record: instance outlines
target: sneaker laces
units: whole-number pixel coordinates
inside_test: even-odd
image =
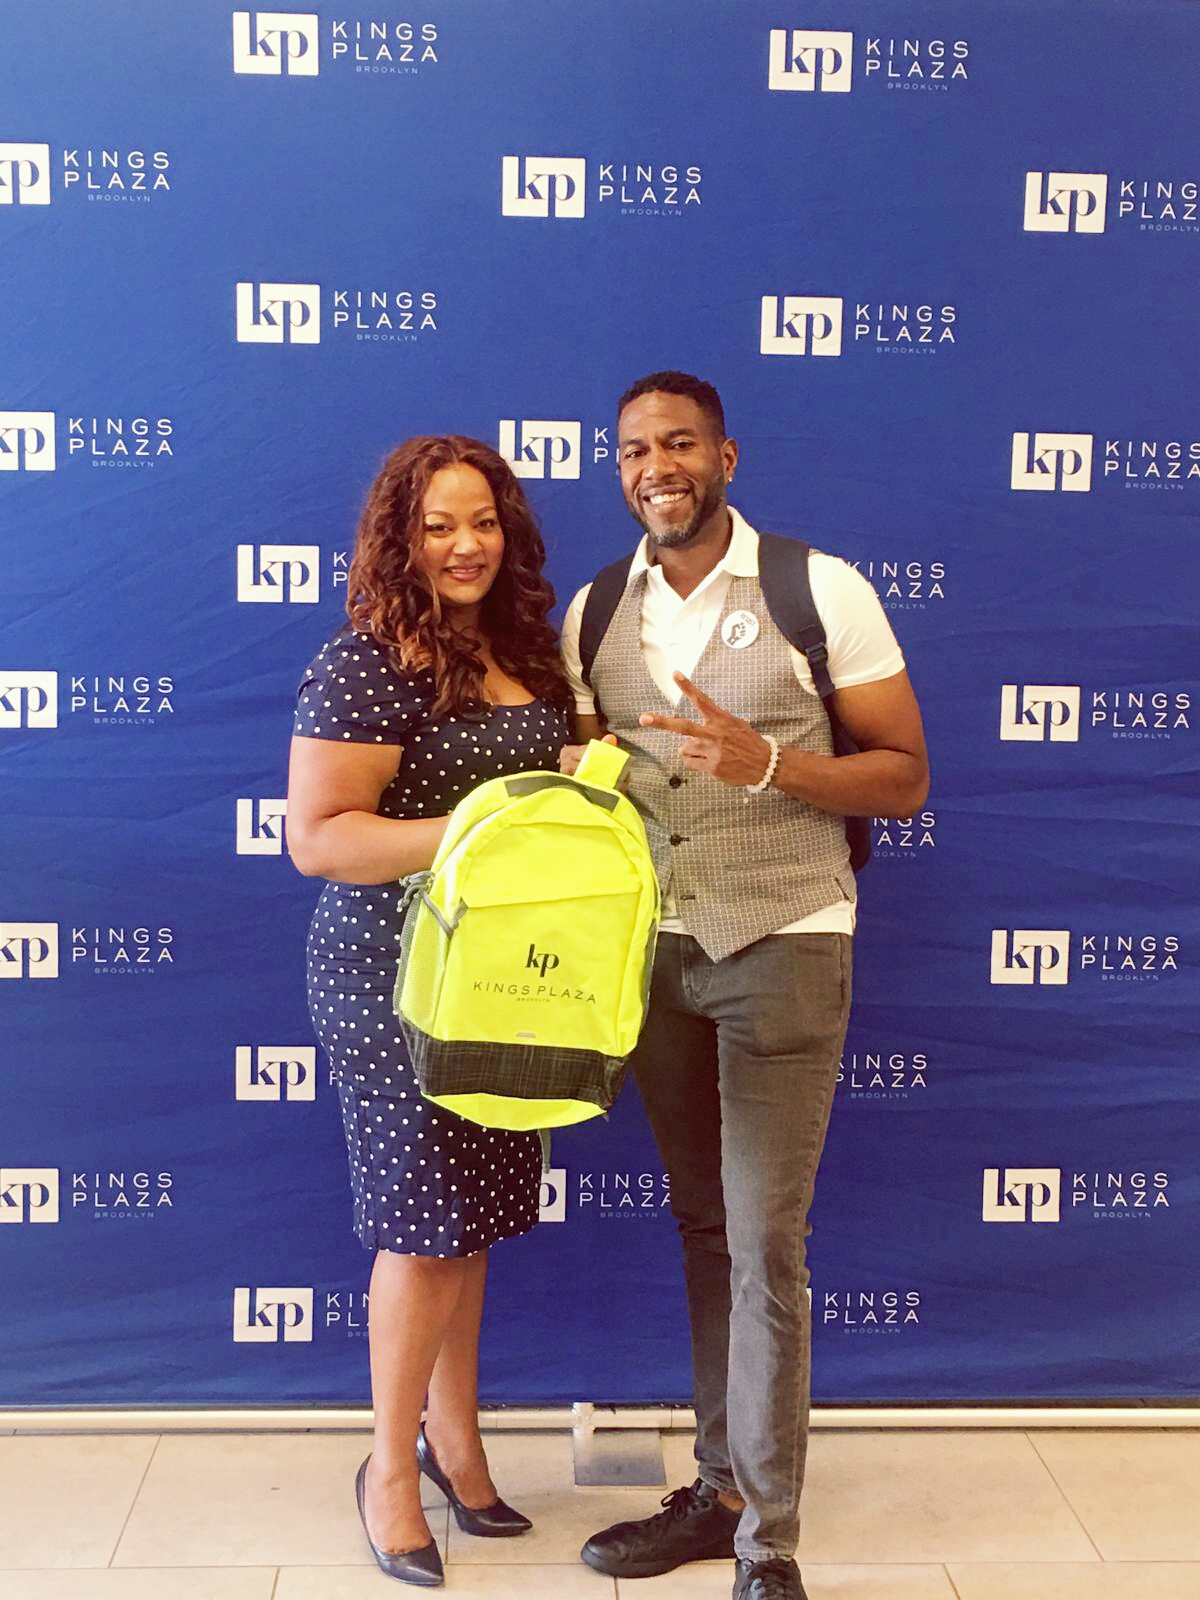
[[[694,1484],[681,1487],[665,1496],[660,1503],[666,1509],[653,1520],[666,1522],[685,1519],[695,1511],[708,1508],[705,1503],[709,1497],[702,1495],[700,1487],[702,1480],[697,1480]]]
[[[745,1592],[745,1600],[794,1600],[796,1592],[793,1581],[794,1569],[791,1561],[767,1561],[756,1564],[753,1580]]]

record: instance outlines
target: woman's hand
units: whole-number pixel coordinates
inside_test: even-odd
[[[582,760],[587,748],[587,743],[565,745],[560,751],[560,772],[565,775],[570,776],[575,774]],[[619,742],[614,734],[606,734],[599,742],[615,745]]]

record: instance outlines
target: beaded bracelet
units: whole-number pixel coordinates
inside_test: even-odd
[[[767,790],[774,779],[779,763],[781,751],[778,741],[771,734],[761,734],[769,748],[770,756],[767,768],[762,778],[756,783],[752,785],[745,785],[747,800],[749,804],[749,796],[761,794]]]

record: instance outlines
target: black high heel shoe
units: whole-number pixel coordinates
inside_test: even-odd
[[[514,1537],[529,1531],[532,1526],[530,1520],[498,1498],[490,1506],[477,1510],[465,1506],[455,1493],[449,1480],[442,1470],[429,1443],[422,1423],[418,1433],[417,1454],[420,1469],[445,1495],[453,1511],[459,1527],[466,1534],[484,1537]]]
[[[386,1552],[379,1549],[371,1538],[365,1515],[365,1477],[370,1456],[358,1468],[356,1483],[356,1499],[362,1526],[375,1559],[381,1570],[389,1577],[414,1585],[426,1587],[441,1586],[444,1582],[443,1566],[435,1541],[414,1550],[405,1552]]]

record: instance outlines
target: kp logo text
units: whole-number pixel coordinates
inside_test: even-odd
[[[515,477],[533,479],[580,479],[581,425],[578,421],[556,421],[503,419],[499,425],[499,453],[509,462]]]
[[[1069,979],[1070,930],[1011,930],[998,929],[992,931],[990,981],[992,985],[1026,986],[1041,985],[1066,985]]]
[[[0,411],[0,471],[54,471],[56,467],[56,445],[55,412]]]
[[[586,195],[586,160],[582,158],[544,158],[513,156],[502,156],[502,216],[529,218],[581,218],[585,215]]]
[[[236,802],[236,853],[240,855],[282,855],[284,842],[284,822],[287,806],[286,799],[267,799],[239,798]]]
[[[236,74],[316,76],[319,72],[319,20],[317,15],[269,11],[234,11],[233,16],[233,67]]]
[[[1078,742],[1080,734],[1080,686],[1004,684],[1001,691],[1000,737],[1002,741],[1031,742]]]
[[[1061,1190],[1061,1169],[984,1169],[982,1219],[986,1222],[1025,1222],[1056,1223],[1060,1221]]]
[[[50,172],[50,148],[48,144],[8,142],[0,142],[0,205],[49,205],[51,201]]]
[[[275,1343],[286,1342],[313,1342],[314,1290],[310,1287],[239,1287],[234,1290],[233,1315],[233,1342]]]
[[[314,1046],[267,1047],[238,1046],[235,1050],[235,1098],[240,1101],[314,1101],[316,1096],[316,1051]]]
[[[320,549],[316,546],[246,544],[237,546],[237,598],[239,603],[317,603],[320,598]]]
[[[542,1172],[539,1207],[539,1221],[545,1223],[566,1222],[567,1189],[567,1169],[551,1168]]]
[[[58,724],[57,711],[58,697],[56,672],[0,671],[0,728],[56,728]]]
[[[773,28],[770,32],[768,86],[770,91],[849,92],[852,86],[853,54],[853,33]]]
[[[1032,171],[1025,174],[1024,231],[1064,233],[1069,232],[1099,234],[1105,231],[1108,176],[1104,174],[1092,174]]]
[[[762,296],[760,311],[760,353],[765,355],[814,356],[840,357],[842,340],[843,300],[839,297],[789,296]]]
[[[0,1169],[0,1224],[59,1223],[59,1169],[30,1169],[10,1167]]]
[[[321,285],[313,284],[239,281],[236,286],[236,341],[269,344],[319,344],[321,335],[320,318]]]
[[[1010,483],[1013,490],[1053,492],[1088,492],[1091,488],[1094,437],[1090,434],[1013,432],[1012,438]]]
[[[55,979],[59,977],[59,930],[57,922],[0,922],[0,979]]]

